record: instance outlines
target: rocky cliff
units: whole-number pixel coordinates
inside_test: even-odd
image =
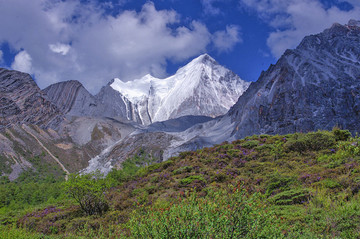
[[[0,68],[0,130],[9,127],[14,124],[35,124],[41,127],[45,128],[49,127],[56,128],[62,120],[63,116],[55,105],[48,100],[46,96],[39,88],[33,80],[30,75],[16,71],[7,70],[7,69]]]
[[[240,138],[254,134],[281,134],[312,131],[319,129],[330,129],[335,126],[355,132],[360,132],[360,29],[358,21],[350,21],[348,25],[335,24],[330,28],[319,34],[305,37],[299,46],[293,50],[287,50],[275,65],[271,66],[267,71],[262,73],[257,82],[253,83],[245,94],[241,96],[225,117],[229,117],[234,124],[233,137]]]
[[[42,91],[47,94],[48,98],[65,114],[80,116],[84,115],[91,114],[96,106],[96,101],[94,97],[85,89],[81,83],[77,81],[71,80],[72,81],[67,81],[54,84],[49,86]]]

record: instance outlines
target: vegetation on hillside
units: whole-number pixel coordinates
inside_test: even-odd
[[[47,185],[49,189],[43,189],[42,198],[33,189],[25,196],[12,191],[26,190],[23,182],[8,182],[2,179],[0,187],[0,238],[15,238],[7,235],[17,235],[17,238],[40,238],[43,234],[48,238],[200,238],[359,238],[360,234],[360,138],[351,136],[348,131],[335,129],[331,131],[322,131],[271,136],[267,135],[253,136],[203,149],[193,152],[185,152],[164,162],[143,167],[138,157],[125,161],[122,170],[114,170],[104,178],[94,175],[73,175],[67,183],[41,180],[33,185]],[[87,211],[76,196],[80,195],[86,199],[95,197],[102,206],[107,205],[101,210]],[[7,189],[14,186],[14,190]]]

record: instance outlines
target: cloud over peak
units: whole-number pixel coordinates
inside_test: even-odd
[[[14,61],[11,66],[12,68],[12,69],[28,73],[30,74],[33,73],[32,70],[32,59],[30,55],[24,50],[22,50],[16,55]]]
[[[40,87],[45,87],[50,84],[60,81],[74,79],[81,81],[90,91],[95,92],[114,77],[119,77],[125,80],[130,80],[144,75],[148,73],[160,77],[166,75],[166,65],[169,60],[175,62],[182,61],[205,52],[212,41],[214,46],[221,51],[227,51],[240,41],[237,27],[231,26],[212,35],[202,22],[193,20],[186,24],[182,24],[180,15],[175,10],[157,10],[153,2],[148,2],[143,5],[140,11],[128,10],[121,11],[116,15],[107,14],[104,5],[91,1],[84,3],[79,0],[66,1],[46,0],[13,0],[11,1],[0,1],[0,15],[8,21],[0,23],[0,44],[6,42],[17,54],[11,67],[34,74]]]
[[[238,26],[234,25],[229,25],[231,26],[226,26],[225,30],[218,31],[214,33],[213,38],[213,42],[216,49],[220,52],[227,52],[233,49],[233,48],[237,43],[241,43],[242,41],[241,37],[240,36],[240,31]]]
[[[261,19],[274,29],[268,36],[267,43],[273,55],[277,58],[281,56],[286,49],[293,48],[297,46],[303,38],[304,36],[318,33],[329,27],[335,22],[343,24],[347,23],[349,19],[353,18],[357,19],[360,15],[360,5],[357,0],[344,0],[341,2],[346,2],[353,7],[349,10],[341,9],[337,6],[333,4],[327,7],[319,0],[244,0],[240,0],[240,4],[247,9],[256,13],[259,17]]]

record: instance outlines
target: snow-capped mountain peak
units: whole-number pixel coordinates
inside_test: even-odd
[[[119,92],[129,100],[133,102],[134,103],[139,101],[144,97],[148,96],[150,90],[152,78],[151,75],[147,75],[141,79],[137,79],[133,81],[124,82],[118,78],[115,78],[110,86],[115,90]]]
[[[133,108],[145,124],[157,121],[161,121],[187,115],[203,115],[215,117],[225,113],[236,101],[241,94],[246,90],[250,83],[243,81],[234,73],[217,63],[212,57],[207,54],[203,54],[181,68],[173,75],[164,79],[159,79],[148,74],[141,78],[133,81],[124,82],[116,77],[110,86],[117,91],[133,104]]]

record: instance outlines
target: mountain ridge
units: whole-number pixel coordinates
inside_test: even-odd
[[[250,83],[242,80],[236,74],[222,66],[206,53],[194,59],[189,63],[183,67],[179,68],[174,75],[164,79],[158,79],[148,74],[142,78],[127,82],[123,82],[119,79],[115,78],[106,85],[102,87],[98,94],[93,96],[77,81],[70,81],[60,82],[49,86],[43,90],[47,94],[49,99],[65,114],[73,116],[87,116],[121,118],[136,122],[141,124],[148,125],[154,122],[159,122],[184,116],[193,115],[216,117],[226,113],[230,107],[234,104],[239,96],[246,90]]]
[[[33,80],[29,74],[11,70],[0,68],[0,93],[1,97],[0,102],[0,129],[9,128],[13,124],[21,124],[25,123],[38,125],[45,128],[57,128],[63,119],[63,116],[56,106],[50,101]]]

